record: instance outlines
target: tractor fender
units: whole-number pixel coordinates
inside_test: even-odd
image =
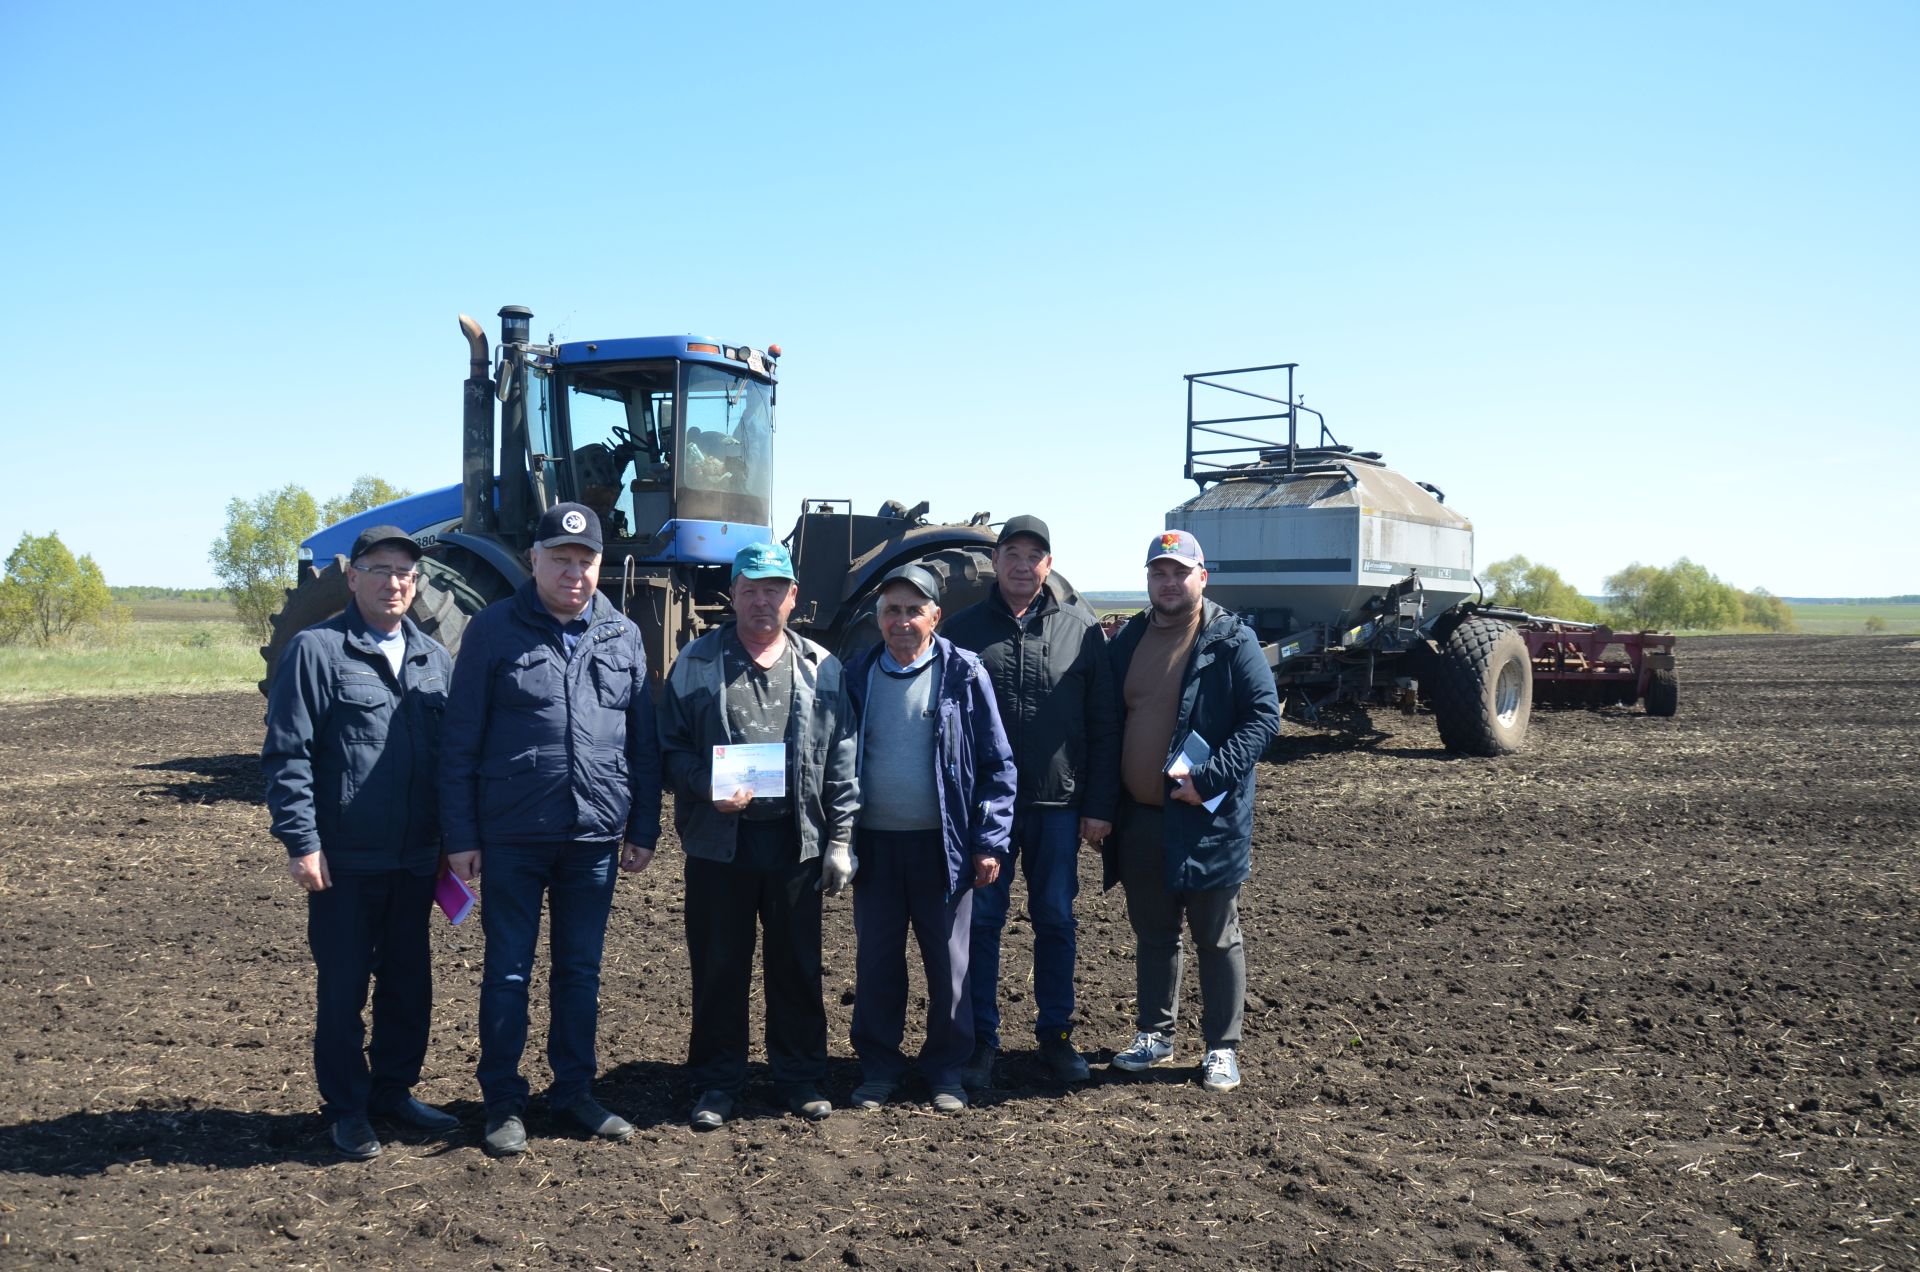
[[[530,570],[525,558],[498,540],[484,535],[452,530],[438,536],[438,543],[465,549],[494,569],[512,591],[530,577]]]

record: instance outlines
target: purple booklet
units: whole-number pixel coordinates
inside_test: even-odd
[[[446,915],[451,924],[457,925],[467,917],[476,903],[476,896],[469,886],[449,870],[443,868],[436,882],[435,900]]]

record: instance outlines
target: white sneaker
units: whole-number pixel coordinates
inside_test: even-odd
[[[1173,1054],[1174,1044],[1171,1036],[1161,1032],[1140,1031],[1136,1035],[1131,1045],[1115,1054],[1111,1063],[1115,1067],[1132,1072],[1140,1072],[1169,1060]]]
[[[1229,1047],[1207,1051],[1201,1066],[1203,1087],[1208,1090],[1222,1093],[1234,1090],[1242,1083],[1234,1050]]]

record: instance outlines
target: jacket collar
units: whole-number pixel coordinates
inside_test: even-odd
[[[991,609],[1011,622],[1018,624],[1046,615],[1058,606],[1050,590],[1043,586],[1039,594],[1029,606],[1024,616],[1015,616],[997,584],[990,591],[987,602]]]
[[[522,620],[547,630],[560,621],[551,615],[539,599],[534,579],[528,578],[516,590],[514,597],[515,611]],[[593,594],[587,607],[580,617],[585,620],[589,631],[601,624],[619,618],[618,612],[606,598],[596,590]]]
[[[737,622],[728,622],[687,646],[678,657],[692,658],[698,661],[717,661],[721,658],[724,640],[737,629]],[[825,649],[788,626],[784,630],[790,647],[800,659],[816,665],[826,657]]]

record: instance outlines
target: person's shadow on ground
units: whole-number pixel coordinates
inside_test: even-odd
[[[0,1126],[0,1173],[85,1177],[118,1173],[137,1162],[233,1169],[280,1162],[320,1164],[341,1159],[328,1142],[325,1122],[318,1112],[298,1114],[181,1107],[70,1113],[53,1119]]]
[[[138,770],[180,773],[199,779],[170,782],[152,789],[152,794],[173,798],[183,803],[198,804],[229,802],[264,803],[264,782],[258,752],[212,756],[183,757],[133,766]]]

